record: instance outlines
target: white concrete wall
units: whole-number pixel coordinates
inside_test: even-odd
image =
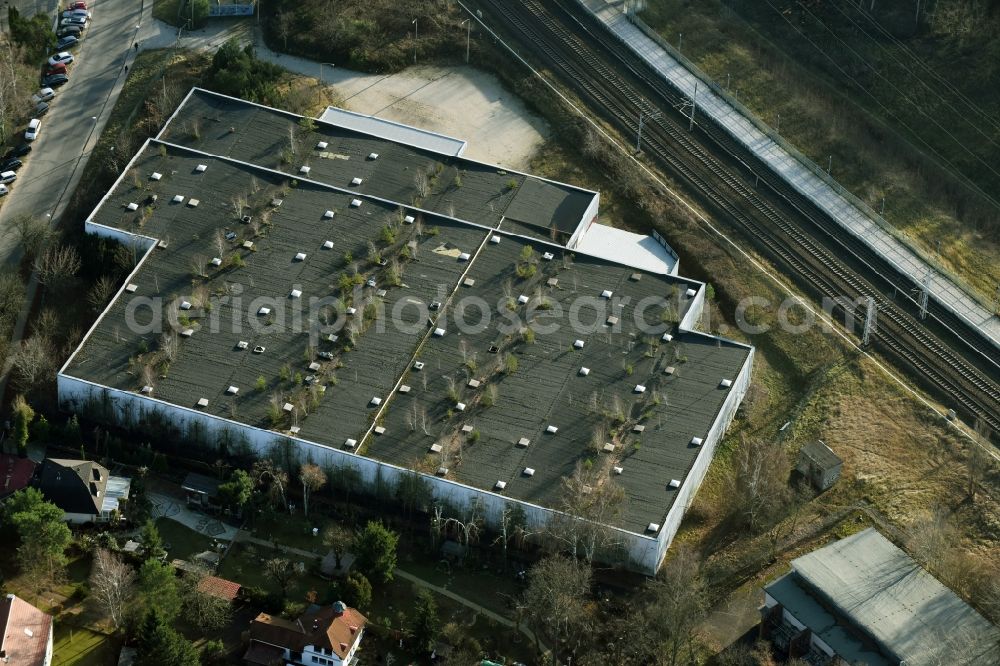
[[[600,193],[595,193],[593,198],[580,221],[575,231],[566,244],[567,249],[572,249],[576,247],[580,239],[586,232],[592,224],[596,221],[599,211],[600,197]]]

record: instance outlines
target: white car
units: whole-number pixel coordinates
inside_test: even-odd
[[[17,174],[13,171],[7,171],[0,173],[0,184],[8,184],[13,182],[17,178]]]
[[[0,197],[7,195],[9,192],[9,188],[5,185],[0,184]]]
[[[47,102],[54,98],[55,92],[52,88],[46,87],[41,89],[31,97],[32,101],[36,105],[42,102]]]
[[[48,60],[48,65],[53,66],[59,64],[63,64],[68,65],[74,62],[75,59],[73,55],[67,52],[61,52],[51,56]]]
[[[24,137],[26,141],[33,141],[37,138],[40,127],[40,120],[36,118],[31,120],[28,125],[28,129],[25,131]]]

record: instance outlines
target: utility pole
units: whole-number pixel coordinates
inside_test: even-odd
[[[920,8],[921,3],[920,0],[916,0],[915,26],[915,32],[919,27]]]
[[[679,54],[681,52],[683,43],[683,34],[679,32],[679,40],[677,49]]]
[[[649,114],[644,114],[641,110],[638,119],[638,127],[636,147],[636,153],[641,152],[641,146],[642,132],[644,121],[647,117],[650,119],[654,119],[660,117],[660,112],[656,111]]]
[[[828,167],[827,171],[829,176],[831,174],[832,166],[832,155],[830,155],[829,158],[828,163]]]
[[[923,282],[919,299],[920,315],[921,320],[925,319],[927,314],[929,295],[929,276],[926,276]]]
[[[885,207],[885,198],[883,195],[881,205],[880,216],[884,217]]]
[[[695,83],[694,93],[692,99],[692,105],[690,117],[689,127],[689,131],[692,131],[695,118],[696,108],[697,103],[698,85],[698,80]]]
[[[862,346],[868,346],[870,342],[870,338],[876,327],[877,307],[874,298],[870,297],[867,300],[867,307],[862,340]]]
[[[777,116],[775,130],[776,133],[780,134],[780,112]]]
[[[417,62],[417,42],[419,37],[418,34],[418,20],[419,19],[415,18],[411,21],[414,26],[414,64],[418,63]]]
[[[471,30],[471,18],[461,22],[467,25],[467,36],[466,53],[465,62],[469,65],[470,59],[470,52]]]

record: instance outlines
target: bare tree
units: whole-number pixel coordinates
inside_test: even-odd
[[[264,571],[270,579],[277,583],[281,592],[283,597],[287,596],[288,587],[296,574],[295,568],[288,559],[276,557],[268,560],[264,563]]]
[[[10,359],[16,378],[15,383],[20,390],[28,392],[41,386],[47,381],[53,378],[55,369],[53,346],[47,337],[40,335],[34,335],[21,343]]]
[[[339,571],[341,567],[341,560],[353,543],[355,536],[352,530],[337,523],[331,523],[324,528],[322,536],[323,543],[333,551],[336,561],[336,567]]]
[[[275,25],[278,36],[282,38],[284,46],[284,50],[288,50],[288,37],[293,33],[293,18],[292,14],[282,11],[278,11],[276,15],[276,21]]]
[[[617,533],[611,526],[624,510],[625,492],[611,474],[616,459],[610,456],[602,456],[596,464],[588,465],[578,463],[572,474],[562,480],[562,490],[559,502],[560,513],[551,520],[548,527],[549,535],[564,546],[569,548],[574,558],[582,556],[591,563],[598,551],[615,545]]]
[[[326,484],[327,480],[326,474],[320,466],[314,464],[309,463],[301,465],[299,479],[302,485],[303,493],[303,503],[304,515],[308,516],[309,497],[312,492],[320,489]]]
[[[78,272],[82,264],[78,251],[73,246],[57,244],[48,247],[35,259],[33,266],[39,282],[52,289],[57,289],[63,285]]]
[[[430,193],[430,186],[428,177],[426,172],[422,170],[418,170],[414,176],[414,184],[418,194],[421,198],[425,198]]]
[[[731,510],[738,523],[752,531],[756,531],[782,511],[787,503],[790,495],[788,480],[790,472],[790,461],[778,443],[742,438],[732,457],[732,466],[726,478],[727,495],[731,503]]]
[[[585,633],[590,620],[587,603],[591,585],[591,570],[576,560],[553,555],[533,565],[529,575],[529,585],[522,597],[522,612],[531,624],[538,648],[539,634],[544,635],[558,655],[560,650],[569,652]]]
[[[100,277],[92,286],[87,295],[87,302],[94,311],[100,311],[109,303],[115,291],[116,283],[110,276],[105,275]]]
[[[127,606],[133,596],[133,586],[136,576],[134,569],[123,561],[115,554],[103,548],[98,548],[95,553],[92,571],[89,582],[92,596],[109,615],[113,626],[117,629],[121,626]]]
[[[288,475],[282,470],[276,468],[271,460],[257,460],[252,467],[252,475],[256,484],[260,485],[267,484],[273,501],[280,500],[283,509],[291,511],[287,500],[286,489],[288,481]]]
[[[14,216],[10,223],[15,230],[19,241],[28,257],[34,257],[38,255],[48,242],[52,232],[44,219],[26,213]]]
[[[673,556],[664,566],[656,580],[647,585],[650,601],[643,614],[643,632],[652,643],[650,655],[661,655],[664,663],[674,666],[681,663],[693,663],[695,651],[695,631],[707,612],[707,596],[705,586],[700,576],[700,566],[698,554],[688,546],[680,545],[673,548]]]

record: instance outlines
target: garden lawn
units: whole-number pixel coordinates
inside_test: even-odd
[[[110,636],[87,629],[72,627],[57,621],[54,628],[54,637],[53,666],[106,666],[117,663],[118,656],[121,646],[121,641],[118,637]]]
[[[212,539],[173,520],[161,517],[155,522],[165,547],[169,545],[168,552],[169,558],[174,559],[187,560],[195,554],[212,549]]]

